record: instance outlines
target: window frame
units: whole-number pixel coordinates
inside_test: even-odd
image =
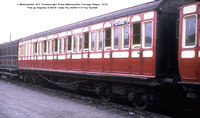
[[[89,47],[90,52],[95,52],[95,46],[96,36],[96,32],[95,31],[91,31],[90,34]],[[90,50],[92,49],[92,33],[94,33],[94,50]]]
[[[126,50],[130,48],[130,41],[131,37],[130,39],[130,33],[131,35],[130,30],[131,32],[130,27],[130,24],[126,24],[126,25],[123,25],[122,28],[122,50]],[[129,47],[127,48],[124,47],[125,34],[124,30],[127,25],[129,27],[129,43],[128,45]]]
[[[33,44],[33,55],[37,55],[38,53],[38,44],[39,43],[35,42]]]
[[[58,49],[59,39],[58,38],[54,38],[53,40],[54,42],[54,46],[53,44],[54,50],[54,54],[58,54]],[[57,41],[57,45],[56,43]]]
[[[78,34],[78,48],[77,52],[82,52],[83,51],[82,47],[83,49],[83,35],[82,34]],[[82,37],[81,40],[81,42],[80,41],[80,35]],[[80,49],[80,44],[81,44],[81,48]]]
[[[63,41],[62,43],[63,38],[58,38],[58,54],[62,54],[62,47]]]
[[[51,47],[50,51],[50,55],[53,55],[54,53],[54,40],[52,39],[50,40],[51,44],[50,47]]]
[[[120,48],[120,26],[116,26],[116,27],[113,27],[112,30],[112,39],[111,37],[112,41],[111,39],[112,50],[119,50]],[[114,48],[115,42],[114,44],[115,38],[115,29],[117,29],[118,28],[119,31],[118,36],[119,36],[118,39],[118,48],[116,49]]]
[[[106,28],[105,28],[104,32],[105,30],[104,37],[104,50],[108,51],[111,50],[112,44],[112,28],[110,27]],[[106,32],[107,34],[106,30],[107,30],[110,29],[110,46],[107,46],[106,48]]]
[[[197,14],[191,14],[189,15],[185,15],[182,20],[183,24],[182,22],[182,48],[195,48],[197,44],[197,30],[198,26],[197,28],[198,24]],[[196,18],[196,25],[195,38],[195,45],[191,46],[187,46],[185,45],[186,39],[186,19],[190,17],[192,17],[195,16]]]
[[[47,40],[44,40],[43,43],[43,49],[44,47],[43,52],[45,55],[47,52]]]
[[[72,51],[72,35],[68,35],[67,38],[67,53],[73,52]],[[69,44],[69,36],[71,41]],[[69,49],[70,47],[70,51]]]
[[[47,43],[46,54],[50,54],[51,49],[50,51],[51,44],[50,46],[50,44],[51,40],[47,40]]]
[[[41,55],[43,55],[44,51],[44,41],[41,41]]]
[[[132,33],[131,31],[132,35],[131,38],[132,36],[132,45],[131,43],[132,49],[136,49],[141,48],[142,44],[142,40],[141,42],[142,36],[142,22],[140,21],[135,21],[137,22],[132,22]],[[135,44],[134,46],[133,41],[133,36],[134,38],[133,33],[133,27],[134,29],[133,25],[135,24],[139,24],[140,22],[140,43],[139,44]]]
[[[77,36],[75,35],[71,36],[73,37],[72,40],[72,53],[76,53],[77,51]],[[75,45],[74,44],[74,36],[76,38],[75,43]],[[75,47],[74,49],[74,45]],[[75,49],[75,51],[73,50]]]
[[[26,45],[21,45],[20,48],[20,56],[25,56],[25,48],[24,50],[25,46]]]
[[[146,20],[148,21],[144,21],[142,25],[143,25],[142,29],[143,27],[142,34],[142,48],[145,49],[151,49],[153,47],[153,43],[154,39],[153,40],[154,34],[153,36],[154,29],[153,31],[154,26],[153,28],[154,24],[153,20]],[[152,24],[152,38],[151,47],[145,47],[145,32],[146,34],[145,29],[145,24],[149,22],[153,23]]]
[[[36,42],[38,43],[37,46],[37,54],[40,55],[41,55],[41,42]]]
[[[103,44],[104,38],[103,40],[104,34],[104,30],[102,29],[100,30],[98,30],[97,33],[97,51],[98,51],[102,51],[103,49]],[[102,32],[102,49],[100,50],[99,47],[99,42],[100,36],[100,32]]]
[[[84,52],[88,52],[89,50],[89,38],[90,40],[89,36],[89,32],[90,31],[86,32],[84,32],[84,36],[83,45],[84,46],[83,49]],[[88,35],[88,41],[87,42],[88,48],[85,48],[85,38],[86,40],[85,35],[87,33]]]
[[[63,54],[66,54],[67,52],[67,38],[65,37],[63,37]]]

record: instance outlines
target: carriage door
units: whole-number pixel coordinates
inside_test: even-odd
[[[132,19],[132,41],[131,62],[132,74],[145,75],[153,76],[155,72],[155,68],[154,57],[153,47],[155,47],[153,44],[153,25],[153,21],[151,20],[141,22],[141,18],[138,16],[134,16]]]
[[[197,33],[197,44],[199,44],[198,47],[198,62],[197,67],[198,67],[196,71],[198,75],[198,79],[197,77],[198,81],[200,78],[200,72],[199,74],[200,68],[200,17],[198,17],[197,22],[197,30],[198,28]],[[198,8],[198,16],[200,16],[200,5]]]
[[[149,20],[151,21],[147,21],[143,22],[142,27],[142,47],[139,53],[140,53],[141,57],[142,69],[142,74],[144,75],[148,75],[153,76],[154,74],[155,67],[154,60],[154,55],[155,55],[153,51],[153,46],[154,48],[153,41],[153,21]]]
[[[141,43],[141,22],[135,22],[133,23],[132,24],[132,49],[131,54],[132,52],[131,57],[131,64],[132,74],[136,74],[141,75],[142,73],[142,61],[143,61],[141,56],[142,52]]]
[[[197,80],[197,75],[198,73],[197,68],[198,68],[197,63],[198,52],[197,47],[197,34],[196,36],[197,28],[197,15],[186,15],[188,16],[184,16],[182,20],[182,44],[178,45],[182,48],[180,48],[181,52],[179,53],[180,59],[180,67],[181,75],[184,80]]]

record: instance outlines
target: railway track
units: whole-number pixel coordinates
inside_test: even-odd
[[[161,114],[148,111],[144,111],[138,110],[135,108],[127,105],[111,102],[105,102],[97,98],[91,97],[87,95],[88,96],[72,93],[74,92],[64,91],[62,90],[49,88],[41,86],[30,84],[18,81],[14,81],[9,79],[2,79],[1,77],[2,80],[15,84],[19,86],[21,86],[34,90],[38,90],[38,91],[46,93],[52,95],[57,95],[70,100],[75,101],[79,103],[86,104],[95,108],[109,111],[110,112],[111,112],[124,115],[128,117],[129,118],[165,118],[170,118],[169,116],[163,115]]]

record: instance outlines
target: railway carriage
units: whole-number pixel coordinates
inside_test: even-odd
[[[125,9],[107,14],[82,21],[54,29],[29,36],[19,40],[19,53],[18,57],[20,69],[48,71],[57,70],[62,70],[62,72],[101,75],[105,76],[109,75],[123,77],[145,79],[147,80],[153,78],[170,75],[178,72],[175,67],[177,64],[172,60],[176,60],[176,53],[172,50],[177,50],[176,47],[177,42],[175,38],[175,29],[168,29],[171,27],[176,27],[175,21],[177,16],[175,7],[172,7],[178,2],[165,2],[168,4],[162,4],[166,1],[156,1],[141,5]],[[166,36],[170,34],[170,39]],[[170,16],[170,19],[165,19]]]
[[[18,65],[13,63],[18,70],[20,78],[28,82],[40,84],[49,82],[66,88],[79,89],[93,92],[100,95],[104,101],[109,101],[112,96],[121,96],[133,102],[138,109],[144,109],[155,102],[162,101],[176,103],[181,97],[185,97],[198,99],[200,90],[199,87],[199,59],[200,55],[199,46],[199,21],[200,10],[199,8],[200,2],[194,1],[185,2],[180,5],[183,1],[175,0],[158,0],[124,9],[67,25],[28,36],[20,39],[16,41],[18,48],[18,61]],[[3,61],[7,56],[1,51],[7,48],[2,43],[0,50],[1,73],[6,70],[2,63],[12,64],[12,62]],[[5,44],[8,46],[12,42]]]
[[[0,45],[0,75],[6,75],[8,77],[14,77],[18,76],[18,70],[17,72],[18,68],[18,40],[16,40],[14,41],[1,44]]]
[[[49,80],[59,82],[67,81],[74,77],[80,80],[73,80],[80,86],[86,86],[82,80],[87,80],[91,84],[81,89],[99,92],[97,91],[100,90],[103,95],[104,100],[109,100],[111,94],[118,94],[126,96],[129,96],[129,99],[136,98],[140,102],[145,102],[145,105],[141,104],[141,108],[146,105],[146,99],[140,100],[143,97],[155,96],[150,92],[148,92],[152,86],[156,87],[161,85],[160,83],[167,77],[172,77],[176,75],[178,71],[177,66],[177,57],[176,22],[178,14],[177,7],[178,1],[166,1],[160,0],[129,8],[110,13],[85,20],[54,29],[29,36],[19,40],[19,53],[18,57],[19,63],[19,70],[24,74],[28,76],[31,73],[36,73]],[[60,79],[53,78],[54,75],[59,75]],[[138,93],[134,91],[138,89]]]
[[[199,40],[200,38],[200,21],[199,17],[200,13],[200,2],[191,2],[191,1],[181,5],[180,9],[179,18],[179,42],[178,57],[178,61],[180,77],[182,81],[179,81],[178,83],[184,86],[185,91],[187,91],[187,96],[191,98],[195,98],[199,97],[199,92],[200,78],[199,74],[200,66],[199,58],[200,56],[200,44]]]

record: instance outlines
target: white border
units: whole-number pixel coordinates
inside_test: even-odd
[[[111,23],[110,22],[106,22],[104,25],[104,28],[108,28],[111,27]]]
[[[153,31],[154,33],[153,26],[153,21],[152,20],[148,20],[148,21],[143,22],[143,28],[142,33],[143,31],[142,36],[142,48],[147,49],[149,49],[153,47],[153,40],[154,42],[153,36],[154,38]],[[151,47],[145,47],[144,42],[145,44],[145,23],[149,23],[147,22],[152,22],[152,42]]]
[[[113,52],[112,57],[115,58],[128,58],[129,56],[129,52]]]
[[[90,28],[90,30],[95,30],[104,28],[103,27],[103,23],[99,23],[99,24],[92,25]]]
[[[91,52],[95,52],[95,48],[96,46],[95,47],[96,42],[96,32],[92,31],[94,32],[90,32],[89,37],[89,48],[90,52]],[[92,33],[94,33],[95,34],[94,45],[94,50],[92,51],[91,48],[92,44],[91,46],[92,40]]]
[[[141,21],[141,17],[138,15],[133,17],[132,17],[131,21],[132,23],[135,22]]]
[[[129,24],[127,25],[122,26],[122,50],[126,50],[130,48],[130,33],[131,35],[130,30],[130,25]],[[124,48],[124,38],[125,40],[124,36],[125,32],[124,31],[125,28],[123,27],[125,27],[128,26],[129,28],[129,47],[128,48]]]
[[[181,54],[181,58],[194,58],[195,56],[195,51],[193,50],[185,50],[187,51],[182,51]]]
[[[192,15],[187,15],[183,17],[183,22],[182,27],[183,25],[182,30],[182,47],[185,48],[194,48],[196,46],[197,42],[197,15],[195,14],[190,14]],[[186,36],[185,38],[186,30],[186,19],[189,17],[191,17],[194,16],[196,17],[196,31],[195,35],[196,33],[195,38],[195,45],[193,46],[185,46],[185,44],[186,38],[185,40]]]
[[[192,4],[194,5],[185,6],[183,9],[183,14],[186,14],[196,12],[197,8],[196,4]]]
[[[137,58],[140,57],[140,53],[139,55],[140,51],[132,51],[132,56],[133,58]]]
[[[151,12],[145,13],[144,16],[144,20],[149,19],[155,18],[154,17],[154,12],[153,11]]]
[[[97,51],[103,51],[101,50],[103,50],[103,44],[104,38],[103,40],[104,34],[103,30],[98,30],[97,33]],[[103,36],[102,34],[102,49],[100,50],[99,49],[99,44],[100,34],[99,36],[100,32],[102,32]]]
[[[143,57],[153,57],[153,51],[151,50],[147,50],[149,51],[143,51]]]
[[[119,50],[120,46],[119,44],[120,44],[120,26],[113,27],[111,30],[113,31],[111,31],[112,33],[111,33],[112,34],[111,43],[112,43],[112,50]],[[118,48],[117,49],[114,49],[114,35],[115,35],[115,32],[114,29],[117,29],[118,28],[119,29],[119,34],[118,35],[119,35],[119,37],[118,37]],[[121,35],[121,36],[123,36]],[[122,37],[121,38],[122,38]]]
[[[102,58],[102,53],[91,53],[89,57],[91,58],[89,59],[98,59]]]

